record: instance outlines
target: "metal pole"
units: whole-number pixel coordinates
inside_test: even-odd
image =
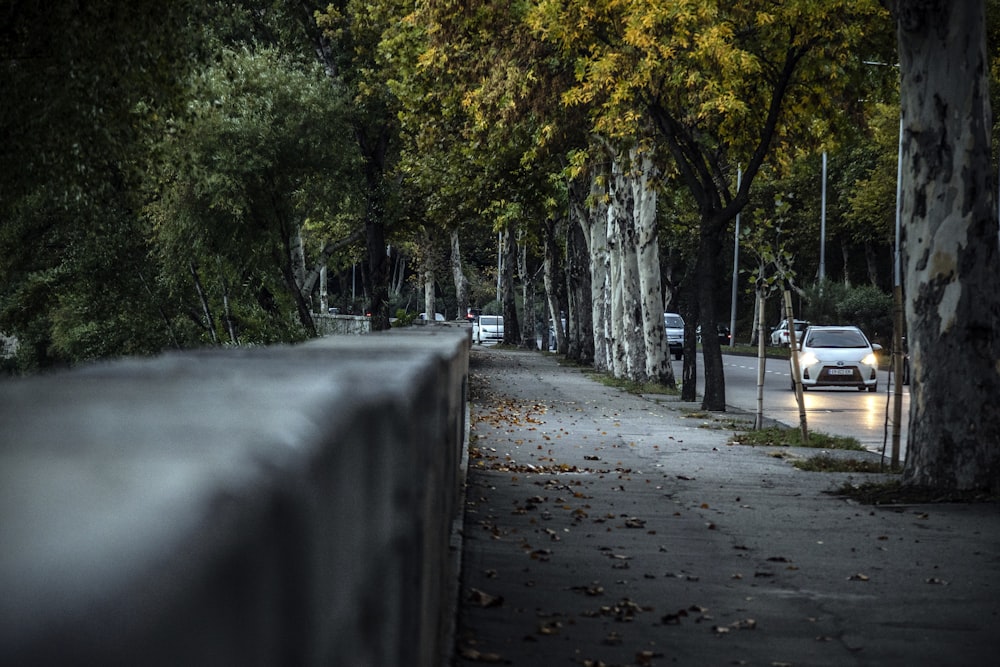
[[[892,424],[891,468],[895,470],[900,466],[900,439],[902,404],[902,375],[903,363],[902,332],[904,323],[902,289],[901,245],[901,221],[903,120],[901,111],[899,129],[897,172],[894,265],[894,286],[893,290],[894,314],[893,364],[894,382],[894,394]]]
[[[739,256],[740,220],[740,213],[738,212],[736,216],[734,240],[734,255],[732,276],[731,305],[730,325],[729,327],[730,335],[729,344],[731,348],[735,346],[736,317],[737,297],[738,264]],[[742,170],[738,167],[737,184],[737,194],[741,186]]]
[[[502,276],[503,270],[502,264],[503,256],[503,231],[498,231],[498,271],[497,284],[496,299],[499,305],[501,301]]]
[[[825,150],[822,155],[822,175],[821,198],[821,228],[819,274],[820,289],[822,290],[822,285],[825,279],[825,246],[826,224],[826,205],[827,157],[827,153]]]

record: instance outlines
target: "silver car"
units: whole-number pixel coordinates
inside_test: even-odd
[[[804,333],[798,355],[798,359],[803,389],[825,386],[836,387],[855,387],[860,390],[877,391],[877,376],[878,364],[876,352],[882,349],[879,345],[871,343],[857,326],[810,326]],[[794,390],[794,377],[791,384]]]
[[[669,350],[676,360],[680,360],[683,356],[684,336],[684,328],[685,324],[683,319],[679,314],[673,313],[665,313],[664,316],[665,329]]]

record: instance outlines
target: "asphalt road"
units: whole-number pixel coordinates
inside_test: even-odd
[[[829,434],[853,437],[869,450],[891,456],[892,422],[892,384],[887,373],[880,372],[878,391],[871,393],[849,388],[821,388],[808,390],[804,393],[808,428]],[[790,390],[790,374],[788,362],[780,359],[766,359],[763,404],[765,416],[791,426],[798,425],[799,414],[794,392]],[[726,383],[726,405],[753,413],[757,413],[757,390],[758,360],[753,357],[723,354]],[[904,460],[909,410],[909,386],[903,386],[900,437],[901,448],[900,459]],[[698,364],[698,395],[703,393],[704,374],[701,355],[699,351]],[[682,361],[673,361],[675,376],[680,377]]]

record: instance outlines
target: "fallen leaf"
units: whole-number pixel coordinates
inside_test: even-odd
[[[470,590],[469,601],[478,606],[485,608],[502,606],[504,600],[502,596],[494,596],[478,589],[474,588]]]
[[[673,614],[666,614],[661,617],[661,622],[667,625],[681,625],[681,619],[688,616],[688,611],[683,609]]]
[[[571,591],[572,590],[576,591],[581,592],[588,596],[598,596],[603,595],[604,591],[603,587],[595,583],[589,586],[582,586],[572,587]]]
[[[646,650],[636,653],[635,662],[640,667],[651,667],[653,664],[653,659],[657,657],[662,657],[663,653],[658,653]]]
[[[861,573],[858,573],[848,577],[848,580],[861,581],[866,582],[870,580],[869,576]]]
[[[540,624],[537,631],[541,635],[557,635],[562,627],[562,625],[558,620],[546,623]]]
[[[473,649],[463,649],[461,653],[463,659],[469,660],[474,662],[491,663],[502,663],[504,661],[500,655],[495,653],[483,653]]]

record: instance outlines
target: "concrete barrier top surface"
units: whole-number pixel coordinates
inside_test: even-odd
[[[443,329],[430,332],[318,339],[302,345],[232,350],[211,350],[101,363],[64,373],[0,382],[0,607],[0,646],[41,623],[58,607],[61,613],[85,614],[94,597],[114,597],[116,589],[143,575],[151,562],[176,550],[225,503],[238,502],[248,489],[286,482],[333,436],[361,418],[372,420],[371,405],[400,405],[413,400],[412,395],[447,379],[447,363],[468,348],[468,331]]]

